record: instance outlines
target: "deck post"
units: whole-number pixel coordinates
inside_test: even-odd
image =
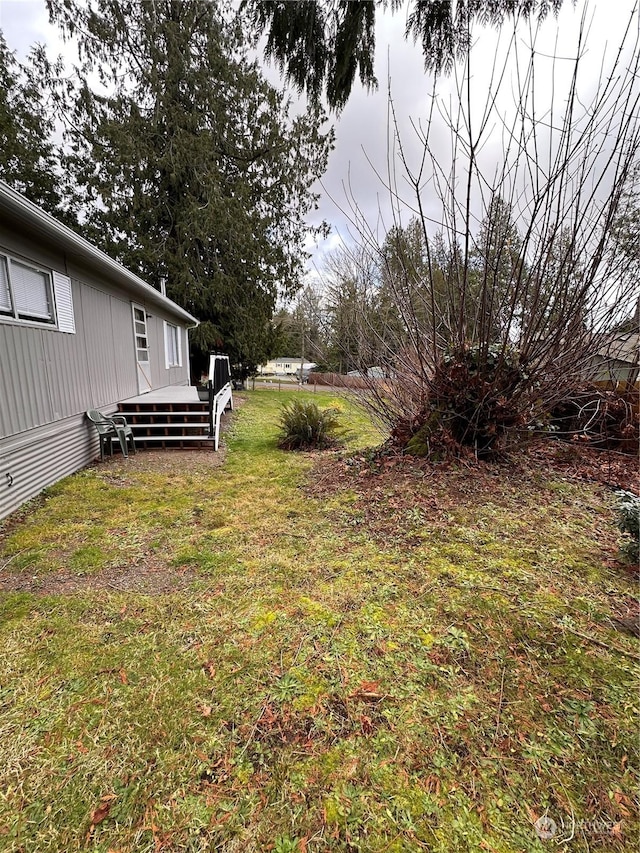
[[[214,421],[214,409],[215,405],[214,386],[212,379],[210,377],[208,381],[209,401],[208,413],[209,419],[209,438],[214,438],[215,434]]]

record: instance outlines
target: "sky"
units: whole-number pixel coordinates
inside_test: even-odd
[[[424,71],[421,49],[404,39],[405,11],[377,16],[375,69],[379,84],[378,91],[366,92],[357,82],[344,112],[331,118],[336,134],[336,145],[330,157],[328,169],[317,188],[321,195],[318,210],[309,218],[312,225],[324,220],[332,225],[329,237],[316,243],[309,239],[311,277],[323,269],[323,257],[341,243],[359,237],[353,219],[360,219],[368,233],[380,241],[394,220],[393,201],[403,223],[407,222],[416,203],[404,178],[397,145],[390,145],[388,95],[390,91],[403,150],[411,167],[418,167],[423,149],[415,129],[427,127],[433,80]],[[591,96],[600,71],[602,54],[612,55],[620,42],[622,30],[634,10],[637,28],[638,0],[578,0],[575,7],[567,0],[557,20],[551,17],[542,25],[535,44],[539,55],[536,112],[548,116],[552,87],[550,54],[562,57],[555,64],[554,98],[560,113],[576,50],[578,28],[584,7],[589,29],[586,55],[583,65],[581,91],[586,102]],[[0,0],[0,25],[9,46],[22,58],[36,41],[47,44],[52,55],[70,50],[59,42],[56,29],[49,25],[44,0]],[[501,34],[477,28],[472,56],[472,115],[477,128],[486,98],[494,58],[501,56],[513,33],[509,25]],[[513,91],[516,85],[516,66],[512,61],[503,80],[501,95],[487,130],[482,156],[488,175],[499,167],[504,140],[502,118],[513,112]],[[429,131],[436,161],[446,169],[451,162],[451,141],[442,116],[437,110]],[[441,217],[435,184],[425,178],[421,193],[426,216]],[[454,77],[440,80],[441,104],[456,104]],[[516,44],[525,55],[532,36],[525,25],[518,30]],[[399,195],[411,205],[404,208],[385,186],[391,173]],[[272,83],[279,79],[275,69],[267,68],[266,73]]]

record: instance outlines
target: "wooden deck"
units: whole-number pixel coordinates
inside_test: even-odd
[[[210,435],[208,414],[209,404],[199,400],[196,386],[169,386],[120,401],[118,406],[119,412],[125,416],[132,429],[137,447],[174,449],[215,447],[214,435]]]
[[[191,385],[187,386],[169,386],[159,389],[153,389],[147,393],[124,399],[121,403],[127,405],[141,403],[152,405],[165,403],[169,404],[182,403],[197,403],[199,400],[196,387]]]

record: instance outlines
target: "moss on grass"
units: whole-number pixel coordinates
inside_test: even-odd
[[[532,822],[547,812],[567,836],[571,817],[577,830],[562,850],[628,850],[637,829],[637,671],[634,640],[615,631],[606,616],[635,593],[626,577],[607,565],[600,535],[610,524],[606,497],[592,486],[498,483],[489,499],[479,500],[470,479],[451,472],[447,494],[421,477],[399,484],[380,480],[378,493],[361,489],[357,477],[322,499],[302,490],[316,457],[276,449],[277,413],[283,394],[255,391],[240,410],[228,443],[227,462],[218,469],[147,471],[142,453],[132,466],[119,459],[67,479],[7,531],[0,560],[11,571],[97,573],[117,564],[194,571],[195,582],[177,594],[152,597],[109,589],[64,596],[0,593],[0,851],[263,851],[542,851]],[[344,415],[365,443],[375,433],[343,399]],[[330,405],[329,395],[316,394],[319,404]]]

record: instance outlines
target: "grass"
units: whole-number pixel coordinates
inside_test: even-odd
[[[288,394],[257,390],[238,412],[225,464],[217,468],[168,463],[157,471],[149,454],[90,468],[60,483],[18,518],[5,523],[0,565],[46,583],[62,568],[96,584],[72,595],[0,594],[0,850],[5,851],[288,851],[540,851],[573,834],[560,850],[627,850],[637,834],[637,671],[634,642],[606,620],[636,592],[628,577],[608,561],[617,536],[609,497],[596,487],[557,480],[496,477],[489,493],[462,469],[431,479],[405,469],[374,474],[365,447],[379,438],[363,416],[339,399],[346,424],[353,432],[344,463],[332,455],[287,453],[276,448],[278,410]],[[172,595],[142,595],[99,586],[103,572],[120,568],[187,574],[189,585]],[[546,813],[559,825],[554,841],[540,842],[531,824]],[[341,464],[346,476],[321,484]],[[336,402],[330,395],[314,394],[322,407]]]

